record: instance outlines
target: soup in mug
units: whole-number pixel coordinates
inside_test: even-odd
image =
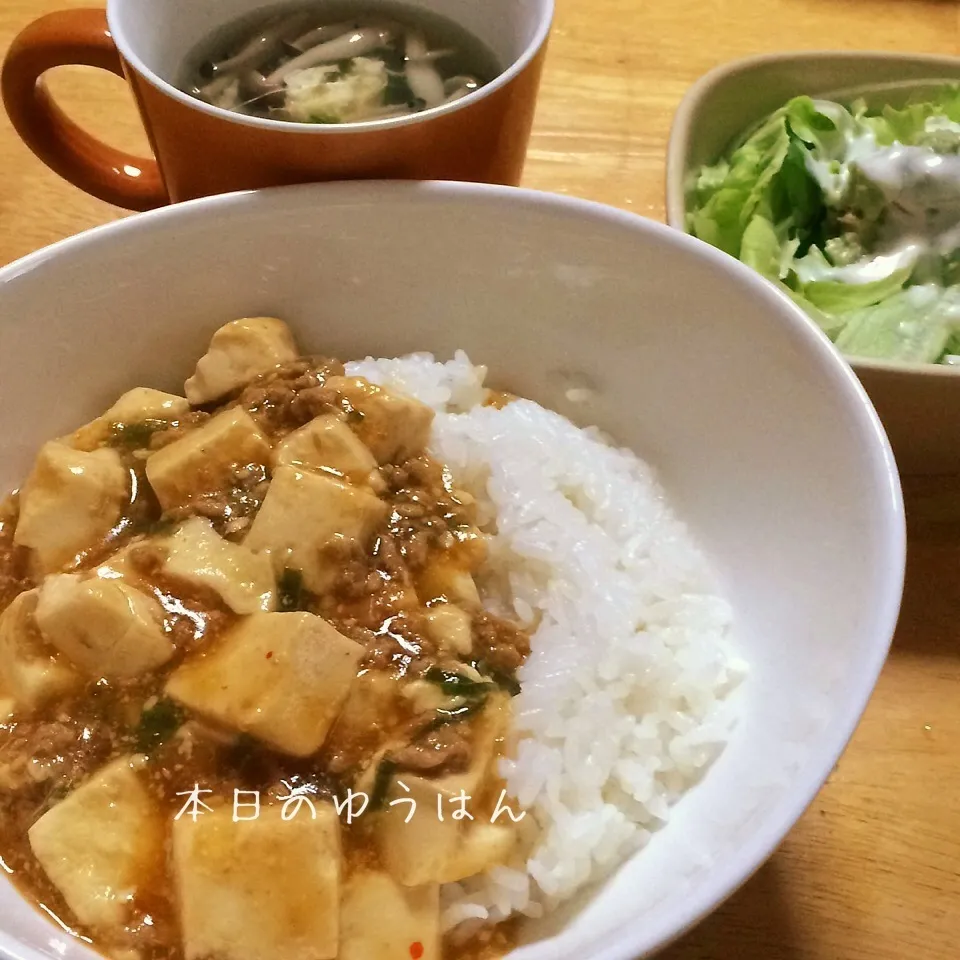
[[[406,4],[321,2],[298,5],[245,17],[218,30],[202,42],[187,59],[181,84],[183,90],[224,110],[262,118],[316,124],[339,124],[382,120],[413,114],[461,99],[495,78],[502,71],[494,55],[481,41],[447,17]]]

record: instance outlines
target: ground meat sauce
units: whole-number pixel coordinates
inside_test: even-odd
[[[477,612],[472,619],[474,643],[474,649],[479,659],[484,662],[493,670],[507,676],[513,676],[530,652],[529,636],[527,632],[509,621],[485,612]]]
[[[0,722],[0,859],[24,895],[109,954],[153,960],[180,960],[183,955],[171,876],[162,862],[138,893],[126,930],[106,935],[80,925],[31,852],[26,831],[48,810],[111,759],[134,752],[146,756],[146,780],[157,803],[171,818],[184,801],[176,795],[198,783],[228,801],[236,790],[261,790],[264,801],[296,791],[322,801],[391,772],[443,777],[467,770],[477,749],[481,716],[498,695],[506,705],[516,689],[516,672],[529,651],[529,635],[521,628],[464,601],[473,646],[469,653],[451,651],[430,623],[430,611],[455,598],[429,585],[478,571],[486,554],[470,497],[456,490],[447,471],[423,450],[397,463],[380,464],[378,494],[388,507],[386,518],[365,542],[339,544],[327,555],[337,572],[329,588],[318,595],[306,589],[296,569],[277,576],[278,611],[304,610],[319,615],[364,649],[355,686],[385,682],[398,688],[365,724],[347,723],[350,700],[316,756],[287,757],[248,735],[217,727],[165,697],[165,680],[185,660],[213,649],[238,619],[217,593],[164,574],[160,540],[191,516],[209,519],[220,536],[241,543],[271,486],[270,467],[238,462],[227,485],[163,513],[143,470],[148,457],[199,428],[224,408],[237,405],[247,410],[274,445],[319,415],[337,413],[350,426],[359,427],[363,417],[326,380],[343,375],[343,365],[330,359],[305,358],[281,365],[215,405],[207,404],[166,423],[91,425],[75,434],[77,449],[116,448],[131,476],[131,499],[120,521],[102,540],[85,550],[68,569],[86,571],[125,557],[124,577],[161,603],[165,632],[177,652],[159,669],[126,681],[94,680],[33,714]],[[0,513],[0,611],[35,582],[28,576],[29,552],[14,543],[18,503],[12,497]],[[346,827],[341,820],[345,872],[379,862],[369,822]],[[498,956],[511,945],[510,925],[447,948],[444,956],[466,960]],[[494,778],[478,801],[487,805],[501,783]],[[470,696],[457,694],[464,683]]]
[[[227,485],[223,489],[203,492],[184,505],[165,512],[160,522],[172,525],[194,515],[211,520],[219,532],[226,536],[235,537],[246,530],[262,504],[269,485],[269,474],[262,464],[237,464],[232,472]]]
[[[469,728],[458,724],[445,726],[429,732],[392,754],[392,759],[400,769],[435,774],[439,772],[448,773],[460,772],[468,767],[471,754]]]
[[[304,425],[318,415],[342,410],[342,398],[324,385],[328,377],[344,375],[342,363],[325,358],[301,359],[281,366],[242,391],[237,402],[248,410],[261,425],[273,436],[282,436]]]
[[[382,469],[393,506],[389,527],[399,547],[401,555],[412,571],[421,571],[436,555],[458,554],[465,544],[474,543],[482,551],[470,507],[464,500],[465,494],[457,495],[450,478],[442,465],[426,456],[410,459],[398,466],[388,466]]]

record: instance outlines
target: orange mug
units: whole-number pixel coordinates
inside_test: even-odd
[[[516,185],[520,179],[532,123],[541,70],[553,12],[553,0],[412,0],[414,5],[448,17],[486,43],[504,68],[498,78],[459,100],[407,116],[354,124],[300,124],[237,114],[210,105],[181,91],[174,83],[194,46],[219,28],[261,9],[263,0],[108,0],[107,10],[81,9],[52,13],[31,23],[15,38],[2,67],[2,97],[14,128],[37,156],[62,177],[100,199],[136,211],[211,194],[276,185],[336,179],[383,178],[466,180]],[[42,81],[45,71],[68,64],[91,65],[127,78],[132,88],[156,159],[137,158],[108,146],[81,129],[54,102]]]

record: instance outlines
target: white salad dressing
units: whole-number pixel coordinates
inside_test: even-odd
[[[837,123],[841,154],[818,159],[808,156],[805,166],[822,188],[827,206],[840,206],[849,187],[854,171],[858,171],[880,190],[886,202],[884,223],[874,251],[852,264],[834,266],[822,258],[805,257],[793,265],[802,282],[831,280],[856,284],[881,280],[902,269],[915,267],[924,257],[946,257],[960,249],[960,155],[939,153],[929,146],[879,145],[866,125],[826,101],[814,101],[817,108]],[[941,115],[926,119],[924,128],[927,133],[960,133],[960,125]],[[838,153],[835,140],[822,153]]]
[[[872,282],[881,280],[904,268],[913,268],[922,254],[926,252],[926,245],[913,240],[907,240],[899,249],[895,249],[888,253],[867,257],[850,265],[834,266],[824,258],[805,257],[793,263],[793,268],[803,283],[832,280],[854,284]]]
[[[934,115],[927,118],[925,122],[925,130],[932,133],[941,132],[955,133],[960,134],[960,124],[949,119],[949,117],[942,115]]]

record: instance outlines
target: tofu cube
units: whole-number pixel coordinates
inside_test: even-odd
[[[40,449],[33,469],[20,494],[20,511],[14,538],[17,544],[31,549],[34,573],[42,575],[59,570],[75,562],[78,555],[97,546],[118,521],[130,499],[130,477],[116,450],[103,448],[88,452],[77,450],[59,441],[50,441]]]
[[[215,416],[198,428],[187,432],[183,437],[151,454],[146,462],[147,478],[164,510],[172,510],[205,493],[213,493],[230,487],[237,465],[257,464],[268,465],[271,458],[271,446],[249,414],[239,407],[233,407]]]
[[[304,585],[313,592],[320,593],[328,589],[339,568],[336,560],[324,552],[335,543],[365,542],[388,515],[388,506],[370,492],[323,475],[284,466],[276,470],[265,499],[243,544],[253,551],[268,554],[278,576],[288,567],[302,571]]]
[[[41,817],[27,832],[31,849],[50,880],[62,894],[67,904],[81,922],[99,931],[120,931],[130,916],[130,905],[142,885],[151,883],[164,858],[164,836],[163,819],[137,771],[141,758],[127,756],[114,761],[94,775]]]
[[[95,575],[101,578],[111,580],[119,579],[131,586],[141,588],[146,584],[142,571],[133,559],[135,551],[139,550],[146,540],[138,538],[128,542],[119,550],[109,556],[99,565],[95,569]]]
[[[102,416],[100,420],[109,424],[120,423],[129,424],[142,422],[148,420],[175,421],[190,412],[190,404],[186,398],[145,387],[136,387],[123,394]]]
[[[380,487],[383,482],[377,469],[377,462],[370,451],[337,415],[327,414],[316,418],[290,434],[277,448],[275,456],[275,466],[289,466],[301,469],[330,472],[350,483]]]
[[[365,670],[355,677],[337,718],[325,742],[326,752],[330,755],[335,754],[349,766],[362,765],[388,740],[390,733],[389,724],[384,721],[396,715],[399,684],[395,676],[379,670]]]
[[[443,652],[455,657],[466,657],[471,653],[473,644],[471,616],[465,611],[452,603],[442,603],[428,609],[425,617],[427,633]]]
[[[357,436],[369,449],[380,464],[399,463],[423,452],[427,446],[435,411],[419,401],[379,387],[362,378],[330,377],[325,382],[326,386],[336,391],[339,397],[353,410],[361,414],[362,418],[353,428]]]
[[[132,425],[149,421],[174,422],[190,411],[190,405],[185,398],[144,387],[136,387],[123,394],[103,415],[79,428],[68,439],[68,444],[78,449],[90,451],[97,449],[109,437],[112,426],[116,424]]]
[[[508,864],[515,849],[517,842],[517,831],[512,823],[508,818],[506,822],[488,823],[480,820],[468,824],[463,831],[460,844],[441,882],[456,882],[486,871],[495,866]]]
[[[418,596],[426,603],[437,600],[458,604],[468,610],[481,608],[482,604],[476,584],[470,572],[458,564],[452,563],[442,557],[428,565],[418,573],[416,583]]]
[[[410,887],[441,882],[449,873],[462,839],[462,821],[453,820],[450,815],[455,808],[450,804],[455,795],[431,780],[411,774],[400,773],[395,776],[387,795],[387,803],[376,823],[376,838],[383,865],[400,884]],[[444,813],[444,821],[439,820],[438,809]],[[412,809],[413,817],[406,823]],[[416,803],[414,809],[408,801]]]
[[[24,716],[76,689],[82,682],[81,676],[60,656],[48,649],[40,636],[34,619],[39,591],[35,589],[17,595],[0,616],[0,696],[6,704],[0,712],[5,718],[11,715]]]
[[[388,793],[388,802],[376,825],[376,839],[383,864],[396,881],[406,887],[420,887],[424,884],[457,882],[508,860],[517,839],[513,825],[453,820],[451,815],[457,807],[452,802],[461,792],[450,789],[440,780],[432,780],[400,772],[395,777]],[[408,800],[416,802],[415,809],[410,807]],[[441,810],[445,819],[438,819]],[[406,823],[412,809],[413,817]]]
[[[164,573],[194,585],[211,589],[217,593],[231,610],[242,615],[275,609],[275,582],[273,569],[268,556],[254,554],[248,547],[228,541],[217,533],[209,520],[196,517],[186,521],[161,545],[166,554],[162,569]]]
[[[441,942],[439,924],[439,887],[435,884],[414,888],[406,888],[398,884],[386,873],[362,869],[353,873],[345,883],[340,918],[341,927],[339,960],[401,960],[411,956],[410,945],[419,942],[423,952],[416,954],[424,960],[441,960]]]
[[[258,613],[245,618],[228,630],[212,650],[189,660],[176,669],[167,682],[166,693],[185,706],[222,725],[252,735],[281,752],[296,756],[307,756],[320,749],[351,687],[364,647],[341,635],[322,618],[306,612]]]
[[[128,679],[153,670],[167,662],[174,654],[174,647],[165,634],[162,609],[157,600],[119,580],[68,574],[49,576],[40,589],[36,610],[36,621],[42,637],[64,655],[78,668],[91,676],[111,680]]]
[[[196,371],[185,383],[185,393],[191,404],[200,405],[219,399],[245,385],[278,365],[297,359],[298,352],[290,330],[282,320],[268,317],[237,319],[222,326],[214,333],[207,351],[197,364]]]
[[[287,822],[281,819],[281,804],[262,805],[258,818],[233,821],[230,806],[220,806],[193,821],[184,817],[172,824],[173,871],[178,897],[185,960],[331,960],[338,955],[341,856],[338,818],[331,804],[316,802],[316,820],[305,807]]]

